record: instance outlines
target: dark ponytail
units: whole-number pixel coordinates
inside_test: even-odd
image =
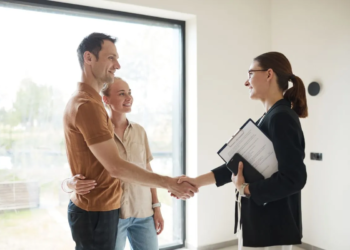
[[[293,87],[292,87],[285,92],[284,97],[284,98],[292,103],[292,109],[297,113],[299,117],[304,118],[308,116],[308,109],[307,104],[305,87],[303,81],[298,77],[293,75],[291,78],[292,84],[293,82]]]
[[[289,61],[282,53],[276,52],[269,52],[261,55],[253,59],[258,62],[261,67],[265,69],[272,69],[277,77],[277,81],[279,88],[284,92],[284,98],[292,103],[292,109],[296,112],[299,117],[304,118],[308,116],[308,110],[306,96],[305,87],[303,81],[292,73],[292,69],[291,65]],[[288,90],[288,81],[291,81],[294,86],[289,89]]]

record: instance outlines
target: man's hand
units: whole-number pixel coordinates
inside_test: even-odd
[[[161,234],[162,230],[163,232],[164,226],[164,220],[161,213],[160,207],[156,207],[155,209],[154,207],[154,221],[157,234],[157,235]]]
[[[241,162],[239,162],[238,171],[237,175],[232,174],[232,181],[236,187],[237,190],[239,190],[239,189],[244,182],[245,184],[245,179],[243,175],[243,163]]]
[[[199,184],[197,178],[191,178],[187,176],[183,175],[183,176],[178,177],[178,182],[179,184],[185,182],[187,182],[194,186],[198,187],[199,189]]]
[[[168,190],[172,195],[176,197],[184,200],[190,198],[194,196],[195,195],[193,194],[198,192],[198,188],[197,187],[190,184],[191,183],[184,182],[180,184],[176,182],[178,182],[178,178],[169,178],[168,181]]]
[[[77,194],[82,195],[84,195],[90,193],[90,190],[94,189],[96,185],[97,184],[95,180],[85,180],[86,177],[80,174],[78,174],[72,177],[67,180],[67,185],[70,189],[74,190]]]
[[[187,183],[186,182],[190,184],[195,187],[199,188],[199,186],[196,178],[191,178],[187,176],[183,175],[175,178],[177,178],[177,183],[180,184],[185,183],[183,182]],[[182,197],[179,197],[175,195],[175,194],[169,191],[167,192],[170,192],[172,197],[174,197],[178,199]],[[189,196],[188,198],[190,198]]]

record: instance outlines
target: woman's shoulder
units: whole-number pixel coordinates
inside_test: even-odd
[[[284,106],[280,106],[273,110],[270,115],[270,121],[278,121],[286,123],[292,122],[300,123],[299,120],[299,118],[297,114],[294,110],[289,107]]]
[[[135,129],[141,132],[144,132],[145,134],[145,130],[144,127],[137,123],[129,120],[130,125]]]
[[[297,134],[303,133],[302,132],[302,130],[300,121],[298,116],[295,111],[288,107],[278,107],[271,113],[267,123],[267,129],[269,134],[276,134],[280,133],[282,134],[286,133],[290,133],[293,131]]]

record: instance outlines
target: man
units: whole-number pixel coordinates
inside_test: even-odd
[[[82,41],[78,48],[78,57],[82,72],[82,81],[78,85],[78,90],[69,101],[66,107],[64,117],[64,129],[69,163],[73,175],[80,173],[88,179],[94,179],[98,185],[89,194],[81,195],[73,194],[68,208],[68,218],[73,238],[76,243],[76,249],[87,249],[112,250],[115,246],[118,225],[121,191],[119,178],[125,182],[135,183],[153,188],[162,188],[167,189],[178,197],[184,199],[192,197],[199,189],[187,183],[177,184],[177,179],[159,175],[141,168],[124,160],[119,156],[117,146],[114,141],[114,129],[102,102],[101,96],[99,94],[105,83],[113,83],[115,71],[120,68],[115,42],[116,40],[107,35],[99,33],[92,33]]]

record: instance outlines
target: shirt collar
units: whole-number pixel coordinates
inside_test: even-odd
[[[130,121],[127,119],[128,123],[128,126],[133,127],[134,122]]]
[[[127,119],[128,124],[127,128],[127,130],[130,126],[132,129],[134,122],[128,120],[130,119]],[[112,122],[113,126],[114,128],[114,125]]]
[[[81,91],[85,92],[91,97],[95,100],[99,102],[102,102],[102,98],[96,90],[89,85],[85,83],[79,82],[78,85],[78,90]]]
[[[258,126],[262,123],[266,115],[267,115],[272,112],[272,110],[279,106],[289,106],[287,107],[291,108],[291,102],[283,98],[283,99],[278,100],[268,111],[264,113],[262,117],[257,121]]]

